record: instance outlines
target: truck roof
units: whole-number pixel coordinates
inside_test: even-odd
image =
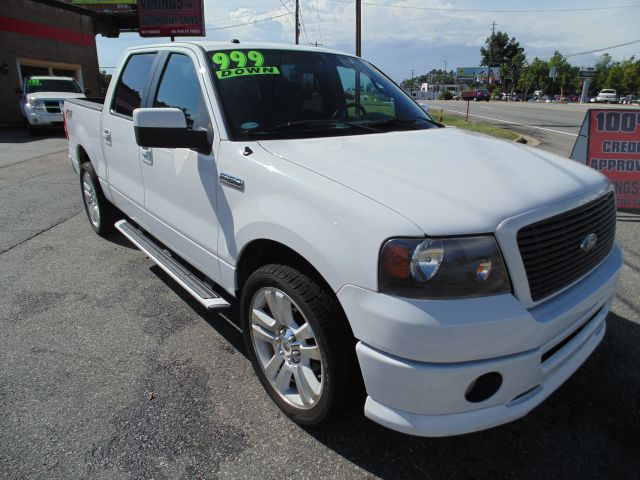
[[[319,47],[308,45],[294,45],[282,43],[262,42],[245,42],[235,43],[231,41],[179,41],[175,42],[149,45],[139,45],[130,49],[145,48],[155,48],[170,47],[182,44],[202,46],[206,51],[221,49],[269,49],[307,51],[315,51],[353,56],[353,55],[345,52]]]

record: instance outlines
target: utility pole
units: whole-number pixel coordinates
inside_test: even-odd
[[[413,91],[414,89],[414,69],[411,69],[411,78],[410,91]]]
[[[356,27],[355,25],[356,33],[356,40],[355,53],[357,57],[361,57],[361,0],[355,0],[356,13]]]
[[[492,28],[492,32],[490,44],[490,53],[489,66],[487,78],[487,84],[492,83],[490,82],[491,78],[491,75],[493,59],[493,47],[495,38],[495,28],[496,24],[495,21],[491,24]]]
[[[299,46],[300,28],[300,22],[299,18],[300,14],[299,4],[299,0],[296,0],[295,5],[295,44]]]
[[[444,63],[444,71],[446,75],[447,73],[447,62],[445,58]]]

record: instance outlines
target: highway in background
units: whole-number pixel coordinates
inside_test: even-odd
[[[469,109],[469,120],[487,123],[515,131],[535,138],[541,142],[539,147],[565,157],[569,157],[587,110],[591,108],[608,108],[612,107],[633,108],[620,105],[594,104],[569,104],[518,102],[492,101],[488,102],[470,102]],[[465,101],[455,101],[418,101],[422,105],[427,105],[433,115],[437,115],[437,110],[441,108],[448,114],[464,114],[467,106]]]

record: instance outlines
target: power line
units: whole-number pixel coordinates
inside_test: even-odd
[[[394,5],[365,2],[361,4],[370,6],[416,10],[424,10],[436,12],[469,13],[540,13],[588,11],[619,9],[640,7],[640,4],[619,5],[615,6],[599,7],[571,8],[562,9],[508,10],[503,9],[499,10],[465,9],[437,7],[425,7],[401,5]],[[341,3],[353,4],[354,2],[350,0],[332,0],[330,1]]]
[[[564,55],[565,58],[571,57],[580,56],[592,53],[596,53],[602,51],[626,46],[638,43],[640,43],[640,39],[632,41],[607,47],[586,51],[580,52]],[[553,58],[552,56],[548,58]]]
[[[239,24],[225,26],[212,28],[207,27],[207,30],[218,30],[238,27],[250,25],[263,22],[269,21],[286,16],[291,15],[291,13],[289,12],[283,14],[253,21]]]

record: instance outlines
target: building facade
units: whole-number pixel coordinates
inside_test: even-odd
[[[99,95],[100,91],[99,67],[95,39],[94,21],[91,12],[51,0],[1,0],[0,5],[0,124],[15,124],[23,122],[19,107],[19,94],[15,91],[22,83],[23,78],[30,75],[55,75],[75,77],[79,84],[85,89],[89,89],[89,95]]]

